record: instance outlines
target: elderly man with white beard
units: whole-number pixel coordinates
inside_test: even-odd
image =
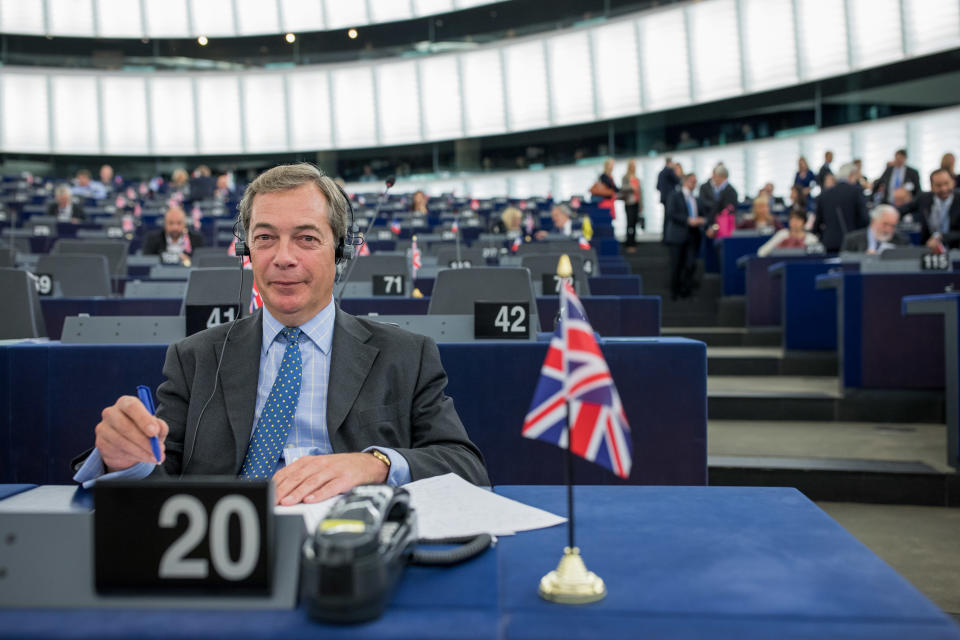
[[[847,252],[855,252],[873,254],[878,254],[890,248],[909,245],[910,239],[896,229],[900,218],[899,212],[895,207],[888,205],[878,205],[870,213],[870,224],[867,228],[848,232],[844,237],[842,251]]]

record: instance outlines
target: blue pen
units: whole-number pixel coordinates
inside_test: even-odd
[[[144,385],[138,385],[137,392],[139,398],[151,415],[155,415],[155,408],[151,391],[149,387]],[[158,437],[151,435],[150,440],[153,452],[158,464],[160,462],[162,454]]]

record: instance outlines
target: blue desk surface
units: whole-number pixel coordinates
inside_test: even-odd
[[[69,483],[69,460],[91,446],[101,410],[142,383],[155,388],[161,383],[165,345],[66,345],[55,343],[0,345],[0,430],[0,482]],[[704,343],[678,338],[603,339],[600,344],[620,393],[632,429],[634,462],[630,484],[706,484],[706,351]],[[563,482],[562,450],[545,443],[520,436],[524,416],[528,411],[548,345],[543,343],[505,341],[501,342],[440,344],[439,349],[449,380],[446,392],[451,397],[470,436],[485,455],[489,476],[495,484],[547,484]],[[597,466],[578,459],[574,468],[583,483],[614,484],[622,481]]]
[[[501,537],[495,550],[450,569],[411,567],[406,571],[383,619],[344,628],[314,624],[303,610],[269,612],[0,610],[0,638],[124,637],[155,638],[301,638],[599,638],[603,637],[712,638],[960,638],[958,626],[917,590],[796,490],[785,488],[672,487],[577,487],[576,491],[577,540],[589,569],[603,578],[609,591],[606,600],[583,606],[562,606],[542,601],[535,592],[540,578],[555,567],[567,538],[564,526]],[[562,487],[504,486],[495,490],[508,497],[565,515],[565,491]]]

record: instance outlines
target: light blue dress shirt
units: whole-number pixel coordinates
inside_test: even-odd
[[[292,426],[277,468],[281,468],[302,457],[332,453],[326,417],[331,352],[335,315],[335,306],[332,301],[312,319],[300,327],[301,331],[299,342],[302,364],[301,390]],[[280,331],[285,327],[264,308],[261,354],[257,397],[253,425],[257,424],[280,367],[285,347]],[[73,479],[88,489],[98,479],[120,478],[131,479],[145,478],[157,466],[151,463],[139,463],[123,471],[106,473],[99,451],[95,448]],[[394,487],[404,484],[411,480],[409,465],[405,458],[395,450],[383,447],[374,447],[389,457],[391,463],[387,483]]]

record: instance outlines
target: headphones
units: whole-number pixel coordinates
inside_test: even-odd
[[[339,184],[334,183],[336,187],[346,202],[349,215],[349,221],[344,236],[339,238],[335,251],[335,264],[339,266],[344,260],[351,260],[355,255],[355,247],[363,244],[363,238],[359,233],[359,229],[356,223],[354,210],[351,199]],[[245,232],[240,215],[238,215],[233,228],[233,233],[236,239],[235,252],[237,257],[250,257],[251,253],[245,239]]]

